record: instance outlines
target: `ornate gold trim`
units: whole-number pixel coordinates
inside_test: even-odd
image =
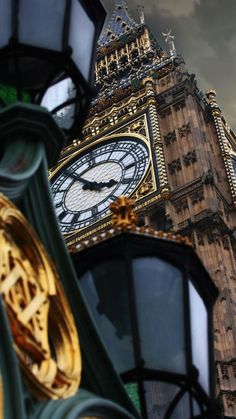
[[[131,133],[113,133],[115,134],[108,135],[100,138],[96,140],[90,138],[90,141],[85,143],[81,143],[77,150],[68,157],[64,159],[63,160],[51,173],[49,177],[50,180],[66,165],[70,163],[70,161],[84,153],[88,150],[96,147],[102,143],[104,143],[112,140],[113,139],[123,138],[125,135],[137,139],[142,142],[144,142],[149,151],[149,156],[150,154],[150,145],[147,139],[143,136],[139,134]],[[150,166],[150,162],[149,160],[149,164]]]
[[[145,144],[148,150],[149,159],[146,171],[143,177],[139,182],[134,191],[133,191],[131,196],[136,196],[136,193],[139,193],[140,188],[144,180],[147,176],[151,170],[152,176],[152,181],[151,179],[152,184],[148,193],[153,192],[156,186],[155,177],[153,171],[152,157],[150,141],[144,136],[140,134],[129,132],[121,133],[117,132],[107,136],[99,139],[91,143],[91,142],[85,144],[81,144],[77,151],[76,151],[71,155],[67,158],[62,161],[55,170],[51,172],[49,178],[51,181],[55,175],[59,172],[72,161],[76,158],[80,158],[81,155],[89,150],[114,139],[122,139],[126,137],[133,138]],[[76,234],[88,228],[87,226],[83,228],[79,229],[64,235],[66,239],[67,238],[71,237]],[[105,216],[104,220],[109,217],[110,216]],[[143,198],[143,195],[140,195],[139,198]],[[96,224],[96,221],[90,225]]]
[[[134,208],[134,201],[122,195],[116,199],[110,206],[113,214],[112,219],[112,228],[101,233],[93,236],[87,240],[81,241],[79,244],[75,245],[70,248],[71,253],[76,253],[82,250],[92,246],[98,243],[103,242],[119,234],[130,232],[131,233],[143,236],[147,236],[160,239],[173,241],[182,244],[189,245],[191,246],[192,244],[188,237],[182,236],[178,234],[174,234],[171,232],[166,232],[155,230],[151,228],[143,226],[144,227],[138,227],[136,224],[137,217]]]
[[[133,227],[136,226],[137,218],[137,216],[134,210],[134,208],[135,202],[132,200],[123,195],[119,196],[117,200],[110,204],[110,208],[112,212],[112,224],[115,229],[120,228],[124,229],[129,227]]]
[[[32,392],[37,399],[50,399],[65,398],[75,394],[79,386],[81,374],[81,358],[76,326],[68,303],[55,269],[41,243],[25,218],[18,210],[4,195],[0,194],[0,290],[7,312],[14,341],[14,346],[19,359],[22,370]]]
[[[209,90],[206,94],[210,104],[211,111],[213,118],[219,142],[221,153],[224,163],[227,177],[229,182],[230,190],[234,205],[236,207],[236,180],[234,176],[232,162],[231,157],[231,153],[229,145],[229,140],[227,139],[226,130],[222,117],[221,112],[216,100],[216,92],[213,90]]]

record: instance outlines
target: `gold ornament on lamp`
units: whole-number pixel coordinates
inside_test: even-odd
[[[14,341],[14,346],[19,359],[22,370],[26,380],[29,384],[32,392],[37,399],[52,399],[65,398],[75,394],[79,386],[81,374],[81,357],[77,332],[73,317],[61,284],[54,267],[47,254],[32,228],[22,214],[17,209],[4,195],[0,194],[0,267],[1,271],[0,282],[0,290],[5,306]]]

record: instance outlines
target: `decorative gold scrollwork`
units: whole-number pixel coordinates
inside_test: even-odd
[[[25,218],[6,197],[0,194],[0,290],[6,308],[13,337],[15,349],[20,361],[23,373],[34,395],[39,399],[51,398],[49,399],[65,398],[75,394],[79,386],[81,374],[81,358],[77,331],[71,311],[55,269],[41,243]]]

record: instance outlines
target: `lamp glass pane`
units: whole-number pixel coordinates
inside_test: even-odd
[[[67,78],[55,84],[48,88],[41,102],[41,106],[46,107],[53,115],[57,123],[61,128],[68,129],[73,125],[74,121],[75,104],[73,103],[69,105],[64,106],[55,113],[52,111],[57,107],[72,99],[75,99],[76,95],[76,90],[74,85],[71,79]]]
[[[93,44],[95,32],[95,25],[94,23],[87,14],[81,4],[79,0],[72,0],[71,12],[71,16],[69,38],[69,44],[72,48],[73,51],[72,56],[73,60],[85,79],[89,82],[91,60],[92,56],[93,48]]]
[[[86,272],[80,279],[80,283],[92,315],[104,344],[117,372],[121,373],[134,368],[133,348],[129,308],[129,300],[127,282],[126,267],[124,261],[120,259],[111,259],[94,266],[91,270]]]
[[[183,299],[183,281],[181,271],[167,262],[154,257],[145,257],[133,259],[133,267],[135,294],[139,330],[141,346],[141,353],[145,363],[146,368],[166,371],[176,373],[185,373],[186,371],[184,328]]]
[[[170,405],[178,395],[181,389],[176,385],[166,382],[161,382],[147,381],[144,383],[146,400],[147,410],[147,415],[148,419],[165,419],[165,416]],[[189,399],[186,393],[181,400],[177,405],[171,417],[173,419],[184,419],[189,418],[190,414],[189,403]]]
[[[208,316],[206,308],[204,303],[201,297],[192,283],[189,281],[190,310],[191,339],[192,349],[192,357],[193,363],[199,371],[199,382],[205,391],[209,394],[209,364],[208,341]]]
[[[11,35],[11,11],[12,5],[10,1],[8,0],[3,0],[5,1],[1,1],[0,21],[0,48],[8,44],[9,39]]]
[[[191,414],[190,401],[190,397],[188,393],[184,393],[184,394],[180,400],[177,404],[173,412],[170,417],[170,419],[194,419],[192,415]]]
[[[62,51],[62,40],[64,24],[64,17],[66,2],[63,0],[20,0],[19,27],[19,41],[24,44],[56,51]]]

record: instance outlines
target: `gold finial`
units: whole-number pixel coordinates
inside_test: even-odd
[[[123,229],[127,229],[132,228],[136,226],[137,215],[133,209],[135,204],[134,200],[130,199],[123,195],[119,196],[117,200],[110,204],[110,208],[113,213],[112,220],[113,227],[116,229],[119,228]]]

